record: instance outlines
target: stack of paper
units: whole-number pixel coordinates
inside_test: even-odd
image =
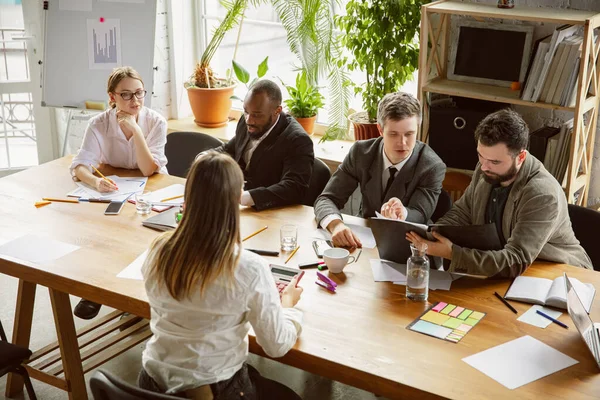
[[[140,193],[144,191],[148,178],[146,177],[134,177],[136,178],[119,177],[115,175],[107,176],[115,182],[119,190],[112,192],[99,192],[94,188],[82,182],[76,182],[77,188],[66,195],[70,197],[77,197],[81,199],[92,199],[116,201],[124,201],[136,193]]]

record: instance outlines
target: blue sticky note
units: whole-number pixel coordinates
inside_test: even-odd
[[[444,340],[453,330],[445,327],[428,322],[426,321],[420,320],[414,324],[410,329],[415,331],[439,338]]]

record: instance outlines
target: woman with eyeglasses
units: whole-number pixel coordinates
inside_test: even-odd
[[[92,118],[89,122],[80,150],[74,158],[70,167],[71,175],[101,192],[110,192],[118,189],[115,184],[94,175],[91,165],[107,164],[117,168],[139,169],[145,177],[158,172],[168,173],[165,167],[167,163],[164,151],[166,141],[167,125],[166,121],[159,113],[144,106],[144,98],[147,94],[141,77],[132,67],[119,67],[114,69],[108,79],[107,91],[109,96],[110,109]]]
[[[280,296],[267,263],[264,259],[242,248],[240,232],[240,212],[239,205],[244,183],[243,174],[236,161],[228,155],[209,150],[198,157],[188,173],[185,194],[186,201],[182,219],[175,230],[158,237],[150,247],[148,256],[142,268],[145,287],[151,311],[150,325],[153,335],[147,343],[142,356],[142,369],[137,383],[144,389],[190,399],[231,400],[235,399],[256,400],[266,399],[299,400],[299,396],[283,384],[262,377],[258,371],[246,363],[248,352],[248,332],[252,325],[257,342],[270,357],[281,357],[293,347],[301,331],[302,312],[294,307],[301,297],[302,288],[297,286],[297,277],[293,278]]]
[[[82,181],[100,192],[110,192],[118,189],[114,182],[94,175],[92,166],[96,167],[100,164],[107,164],[118,168],[139,169],[145,177],[157,172],[168,173],[165,167],[167,161],[164,151],[166,142],[167,122],[159,113],[144,106],[144,98],[147,94],[141,77],[132,67],[119,67],[114,69],[108,79],[107,91],[109,96],[110,109],[97,115],[90,120],[80,149],[71,164],[70,169],[73,179]],[[82,299],[74,309],[74,314],[81,319],[92,319],[98,315],[101,305],[87,300]]]

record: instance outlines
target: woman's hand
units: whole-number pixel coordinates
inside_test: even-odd
[[[131,137],[135,132],[138,127],[136,121],[135,116],[124,111],[120,110],[116,113],[117,121],[121,130],[125,133],[127,137]]]
[[[297,304],[300,299],[303,289],[302,287],[296,287],[298,280],[298,276],[295,276],[282,292],[281,299],[282,306],[285,308],[289,308],[293,307]]]
[[[105,179],[97,176],[95,188],[100,192],[110,192],[118,190],[116,183],[112,180],[108,178]]]

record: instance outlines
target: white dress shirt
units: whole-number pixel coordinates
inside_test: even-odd
[[[382,178],[382,190],[385,190],[390,174],[389,167],[395,167],[397,171],[395,176],[397,177],[401,169],[405,165],[412,155],[412,150],[408,157],[396,164],[392,164],[385,153],[385,151],[382,147],[382,154],[381,152],[383,163]],[[320,226],[326,229],[329,224],[333,221],[338,220],[342,220],[341,215],[337,214],[329,214],[323,218],[320,222]],[[402,213],[404,217],[403,220],[406,219],[407,211],[402,204]]]
[[[74,177],[74,169],[79,165],[84,165],[93,172],[89,165],[109,164],[114,167],[129,169],[138,169],[134,138],[127,139],[118,124],[115,107],[95,116],[89,121],[82,144],[70,167],[71,173]],[[137,123],[141,130],[154,160],[155,164],[159,166],[159,172],[167,173],[166,165],[167,161],[164,151],[167,131],[167,122],[159,113],[146,107],[142,107],[138,115]]]
[[[231,378],[242,366],[248,356],[248,333],[251,325],[254,330],[258,342],[270,357],[280,357],[287,353],[295,343],[301,331],[302,312],[294,308],[283,308],[273,277],[265,260],[259,256],[244,250],[231,284],[225,276],[219,277],[205,289],[203,298],[196,291],[190,298],[179,301],[173,299],[164,287],[159,287],[156,282],[146,280],[146,271],[154,256],[150,255],[142,267],[151,313],[150,325],[153,335],[147,343],[142,355],[142,364],[147,373],[170,394],[203,385],[217,382]]]
[[[266,138],[276,125],[280,117],[279,113],[275,122],[260,138],[254,139],[250,137],[244,151],[243,159],[246,164],[246,170],[249,168],[252,156],[254,152],[260,143]],[[252,206],[255,204],[253,199],[248,191],[243,191],[240,203],[245,206]]]

